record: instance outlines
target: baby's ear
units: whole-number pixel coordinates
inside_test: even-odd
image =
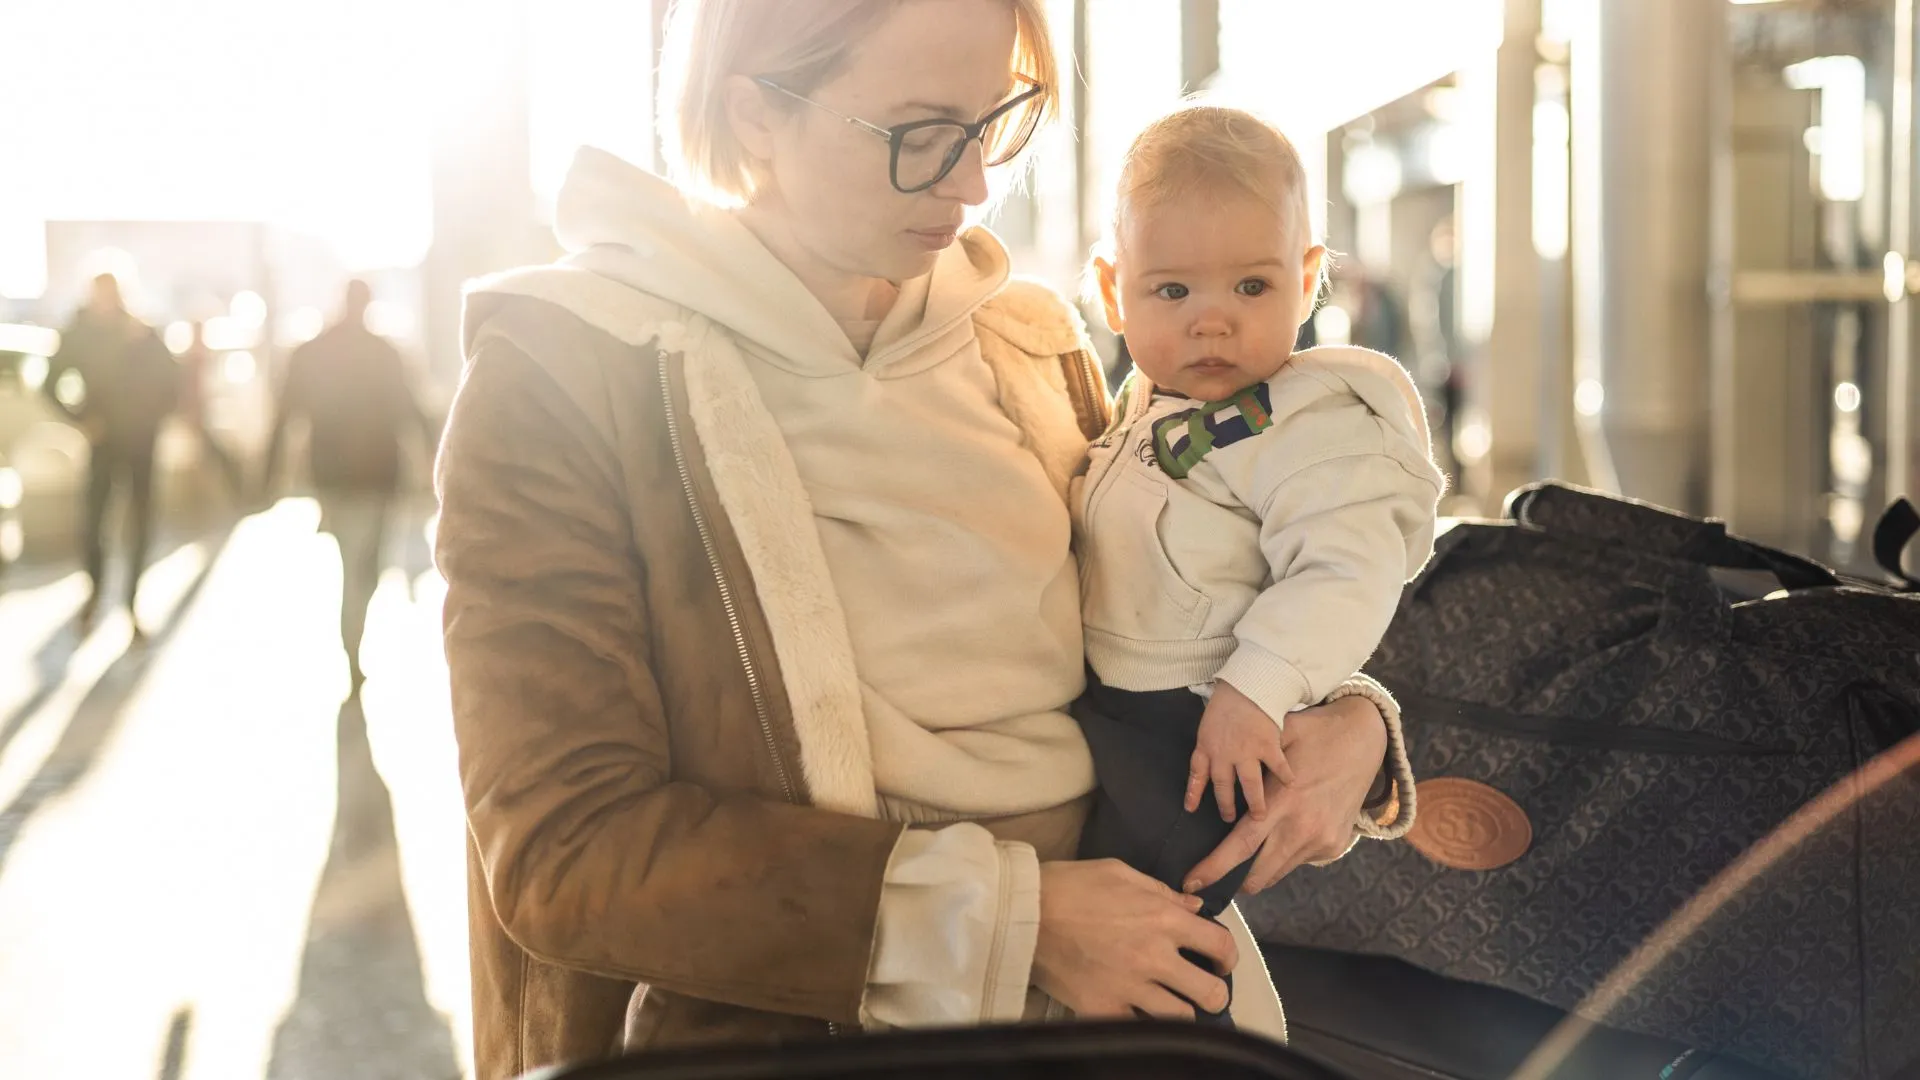
[[[1302,287],[1307,309],[1310,314],[1319,298],[1326,282],[1328,251],[1323,245],[1314,245],[1303,255],[1303,272]]]
[[[1108,327],[1115,334],[1125,333],[1125,323],[1117,288],[1117,266],[1110,258],[1095,255],[1090,264],[1090,271],[1099,292]]]

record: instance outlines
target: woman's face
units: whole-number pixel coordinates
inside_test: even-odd
[[[888,141],[820,109],[788,99],[785,119],[773,130],[767,166],[770,181],[755,202],[759,212],[778,216],[796,244],[825,267],[851,276],[901,281],[929,272],[939,252],[954,242],[968,209],[989,198],[979,142],[972,142],[950,174],[927,190],[905,195],[891,186]],[[852,53],[843,69],[806,95],[824,107],[884,128],[916,120],[944,118],[972,124],[1014,93],[1011,65],[1015,39],[1015,16],[1009,0],[911,0],[900,4]]]

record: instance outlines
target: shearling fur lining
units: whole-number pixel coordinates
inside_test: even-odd
[[[845,617],[833,588],[808,499],[786,445],[730,337],[702,317],[594,273],[565,265],[513,271],[477,282],[468,291],[466,326],[469,339],[488,313],[486,294],[510,294],[549,301],[631,346],[655,343],[664,351],[682,353],[692,425],[722,505],[753,576],[755,591],[773,637],[801,751],[801,769],[813,806],[861,816],[878,817],[869,742]]]
[[[754,575],[756,591],[772,634],[801,749],[801,768],[814,806],[860,816],[878,817],[870,742],[845,614],[832,582],[809,499],[787,446],[730,336],[696,314],[689,321],[685,373],[692,421],[720,500]]]
[[[983,327],[977,338],[981,356],[993,374],[1002,410],[1022,432],[1024,444],[1038,459],[1063,502],[1068,498],[1068,483],[1087,453],[1088,443],[1066,387],[1065,374],[1058,362],[1035,363],[1031,356]]]
[[[974,313],[975,325],[991,330],[1020,350],[1034,357],[1052,357],[1087,347],[1084,322],[1075,308],[1045,284],[1031,278],[1015,277],[998,293]]]
[[[1086,348],[1082,323],[1073,308],[1043,284],[1017,279],[975,313],[976,337],[982,357],[994,375],[1001,408],[1022,432],[1026,446],[1036,455],[1063,501],[1068,497],[1068,483],[1087,453],[1088,440],[1081,426],[1058,356]]]

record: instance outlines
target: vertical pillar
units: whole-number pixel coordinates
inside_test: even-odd
[[[1092,61],[1090,54],[1091,29],[1089,0],[1074,0],[1072,12],[1072,59],[1076,75],[1072,78],[1069,102],[1069,119],[1074,138],[1073,148],[1074,202],[1076,229],[1076,251],[1089,251],[1101,234],[1101,225],[1095,218],[1095,209],[1100,203],[1094,188],[1097,178],[1092,156],[1090,133]]]
[[[1911,484],[1914,449],[1909,421],[1913,403],[1911,372],[1913,303],[1909,301],[1916,269],[1913,264],[1915,239],[1913,218],[1915,130],[1914,111],[1915,77],[1915,0],[1896,0],[1894,7],[1894,65],[1889,148],[1890,170],[1889,245],[1886,296],[1890,302],[1884,425],[1886,445],[1883,473],[1883,502],[1915,494]]]
[[[1488,347],[1490,449],[1489,470],[1493,497],[1502,499],[1509,490],[1539,476],[1541,421],[1538,408],[1545,360],[1542,264],[1534,243],[1534,113],[1539,56],[1536,42],[1541,30],[1541,0],[1506,0],[1505,34],[1496,59],[1495,116],[1495,306]]]
[[[425,264],[424,335],[432,377],[452,386],[463,367],[461,339],[462,284],[473,278],[540,257],[531,171],[527,41],[524,0],[473,0],[463,8],[458,41],[467,83],[448,94],[459,106],[441,116],[432,135],[433,242]]]
[[[1219,0],[1181,0],[1181,82],[1183,94],[1193,94],[1204,89],[1220,69],[1220,19]]]
[[[1709,244],[1713,103],[1726,76],[1726,19],[1723,0],[1589,0],[1586,24],[1574,43],[1575,181],[1576,401],[1586,426],[1590,473],[1613,481],[1624,494],[1687,510],[1703,509],[1707,487],[1707,407],[1709,352]]]

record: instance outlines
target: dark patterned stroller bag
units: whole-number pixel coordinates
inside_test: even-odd
[[[1366,844],[1326,870],[1303,869],[1243,907],[1262,941],[1393,956],[1442,975],[1501,987],[1608,1024],[1746,1060],[1783,1074],[1810,1077],[1889,1077],[1920,1068],[1920,770],[1889,771],[1920,759],[1920,596],[1839,577],[1820,565],[1729,536],[1720,524],[1550,483],[1516,491],[1505,522],[1460,524],[1443,535],[1433,564],[1406,590],[1397,618],[1368,669],[1399,697],[1422,801],[1412,844]],[[1714,888],[1675,925],[1661,928],[1713,882]],[[1629,975],[1616,969],[1644,944]]]

